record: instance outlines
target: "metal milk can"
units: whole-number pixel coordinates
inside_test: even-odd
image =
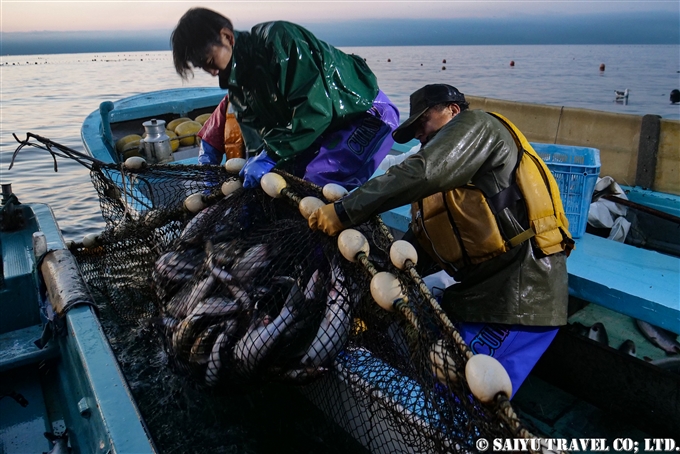
[[[145,130],[145,136],[142,140],[143,147],[145,158],[149,163],[162,163],[174,160],[173,159],[170,139],[166,132],[164,120],[152,119],[143,123]]]

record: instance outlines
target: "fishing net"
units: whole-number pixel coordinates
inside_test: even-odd
[[[532,438],[501,392],[484,405],[473,395],[465,377],[465,364],[472,355],[455,328],[431,296],[416,271],[412,260],[393,263],[390,254],[394,238],[378,216],[347,233],[364,245],[349,255],[338,248],[338,238],[310,230],[299,203],[309,196],[327,202],[321,188],[283,172],[274,173],[285,187],[270,196],[261,189],[242,189],[238,175],[218,166],[152,165],[111,165],[91,160],[87,161],[107,228],[99,235],[72,246],[88,284],[118,316],[121,324],[146,324],[157,332],[172,371],[188,377],[206,390],[274,382],[296,386],[304,395],[371,452],[475,452],[478,438]],[[370,285],[381,276],[396,293],[395,303],[386,310],[376,304]]]

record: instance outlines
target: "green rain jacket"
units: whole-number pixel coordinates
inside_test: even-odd
[[[260,134],[271,157],[276,160],[290,158],[304,151],[326,130],[340,126],[354,117],[370,109],[378,92],[377,80],[363,59],[355,55],[348,55],[317,39],[311,32],[293,23],[278,21],[255,25],[250,32],[234,32],[235,42],[232,59],[227,69],[219,74],[220,87],[227,89],[239,123],[255,129]]]
[[[418,201],[435,193],[449,190],[471,183],[487,194],[495,194],[510,185],[518,156],[518,149],[510,133],[497,119],[480,110],[466,110],[459,114],[442,128],[418,153],[409,157],[400,164],[392,167],[383,175],[370,180],[341,201],[342,208],[353,225],[359,224],[375,214]],[[532,326],[556,326],[566,324],[568,295],[566,257],[564,253],[545,256],[528,240],[520,245],[501,255],[481,263],[463,268],[454,277],[459,283],[445,289],[442,305],[444,309],[460,321],[527,325]],[[523,204],[518,204],[510,214],[505,210],[499,213],[500,226],[511,237],[523,230],[515,220],[525,224],[527,219]]]

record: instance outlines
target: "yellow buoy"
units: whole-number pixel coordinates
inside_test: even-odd
[[[172,152],[174,152],[179,148],[180,142],[177,138],[177,136],[174,131],[168,130],[166,130],[166,133],[170,139],[170,143]]]
[[[204,114],[202,114],[197,116],[194,120],[202,125],[204,125],[207,120],[209,119],[212,114],[208,113]]]
[[[175,128],[175,132],[178,137],[189,136],[180,139],[180,145],[188,146],[189,145],[194,145],[196,142],[196,138],[195,134],[201,130],[202,126],[200,123],[190,120],[180,124]]]
[[[139,148],[139,144],[142,137],[137,134],[132,134],[124,137],[118,140],[115,145],[116,151],[121,154],[133,148]]]
[[[123,151],[123,159],[126,160],[130,157],[143,157],[142,153],[138,147],[131,147]],[[139,144],[139,141],[135,143]]]
[[[174,130],[181,124],[188,121],[192,121],[190,118],[186,117],[181,117],[171,121],[167,124],[166,129],[177,132]]]

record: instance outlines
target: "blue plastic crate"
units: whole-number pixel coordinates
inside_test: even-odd
[[[538,143],[531,143],[532,147],[543,160],[551,171],[558,185],[565,212],[569,222],[569,230],[574,238],[580,238],[585,232],[590,204],[595,185],[600,171],[600,161],[599,150],[594,148]]]

